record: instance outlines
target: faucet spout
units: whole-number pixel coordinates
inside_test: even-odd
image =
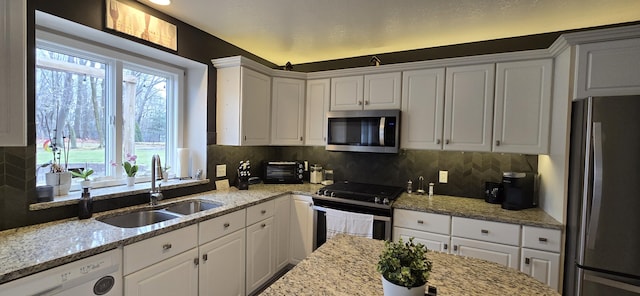
[[[162,171],[161,167],[160,158],[158,154],[152,156],[151,165],[151,182],[150,201],[150,205],[157,205],[157,201],[163,199],[163,194],[162,196],[160,185],[156,188],[156,181],[158,178],[162,178]]]

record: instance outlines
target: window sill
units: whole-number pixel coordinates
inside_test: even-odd
[[[130,187],[125,185],[92,189],[91,191],[91,195],[94,201],[99,200],[103,200],[129,196],[137,194],[148,193],[150,190],[150,182],[142,182]],[[34,211],[69,205],[77,204],[81,194],[81,191],[74,191],[67,195],[55,197],[53,201],[49,202],[34,203],[29,205],[29,210]],[[157,182],[162,185],[162,190],[180,188],[210,183],[208,179],[200,180],[185,180],[171,179],[166,182]]]

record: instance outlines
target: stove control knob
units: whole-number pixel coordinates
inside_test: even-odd
[[[386,205],[390,204],[389,203],[389,199],[385,197],[383,200],[383,204]]]
[[[325,190],[324,192],[324,196],[329,196],[330,194],[329,190]]]
[[[375,198],[374,196],[374,203],[379,204],[381,202],[380,198],[376,196]]]
[[[335,195],[336,197],[335,192],[331,192],[331,197],[335,197]]]

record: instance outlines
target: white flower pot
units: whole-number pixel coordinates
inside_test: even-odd
[[[127,177],[127,186],[134,186],[135,184],[135,176],[133,177]]]
[[[54,195],[57,196],[67,195],[70,189],[72,176],[70,172],[61,172],[57,173],[46,173],[46,184],[53,186]]]
[[[81,188],[91,188],[91,180],[84,180],[80,182]]]
[[[400,286],[390,282],[383,277],[385,276],[381,276],[383,287],[383,291],[385,296],[424,296],[425,292],[426,282],[423,286],[409,288],[402,286]]]

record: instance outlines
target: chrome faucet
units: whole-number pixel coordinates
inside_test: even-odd
[[[163,200],[163,195],[161,192],[161,184],[158,184],[158,186],[156,189],[156,180],[162,178],[162,170],[160,158],[157,154],[152,156],[151,171],[151,181],[150,202],[151,206],[157,205],[158,200]]]

